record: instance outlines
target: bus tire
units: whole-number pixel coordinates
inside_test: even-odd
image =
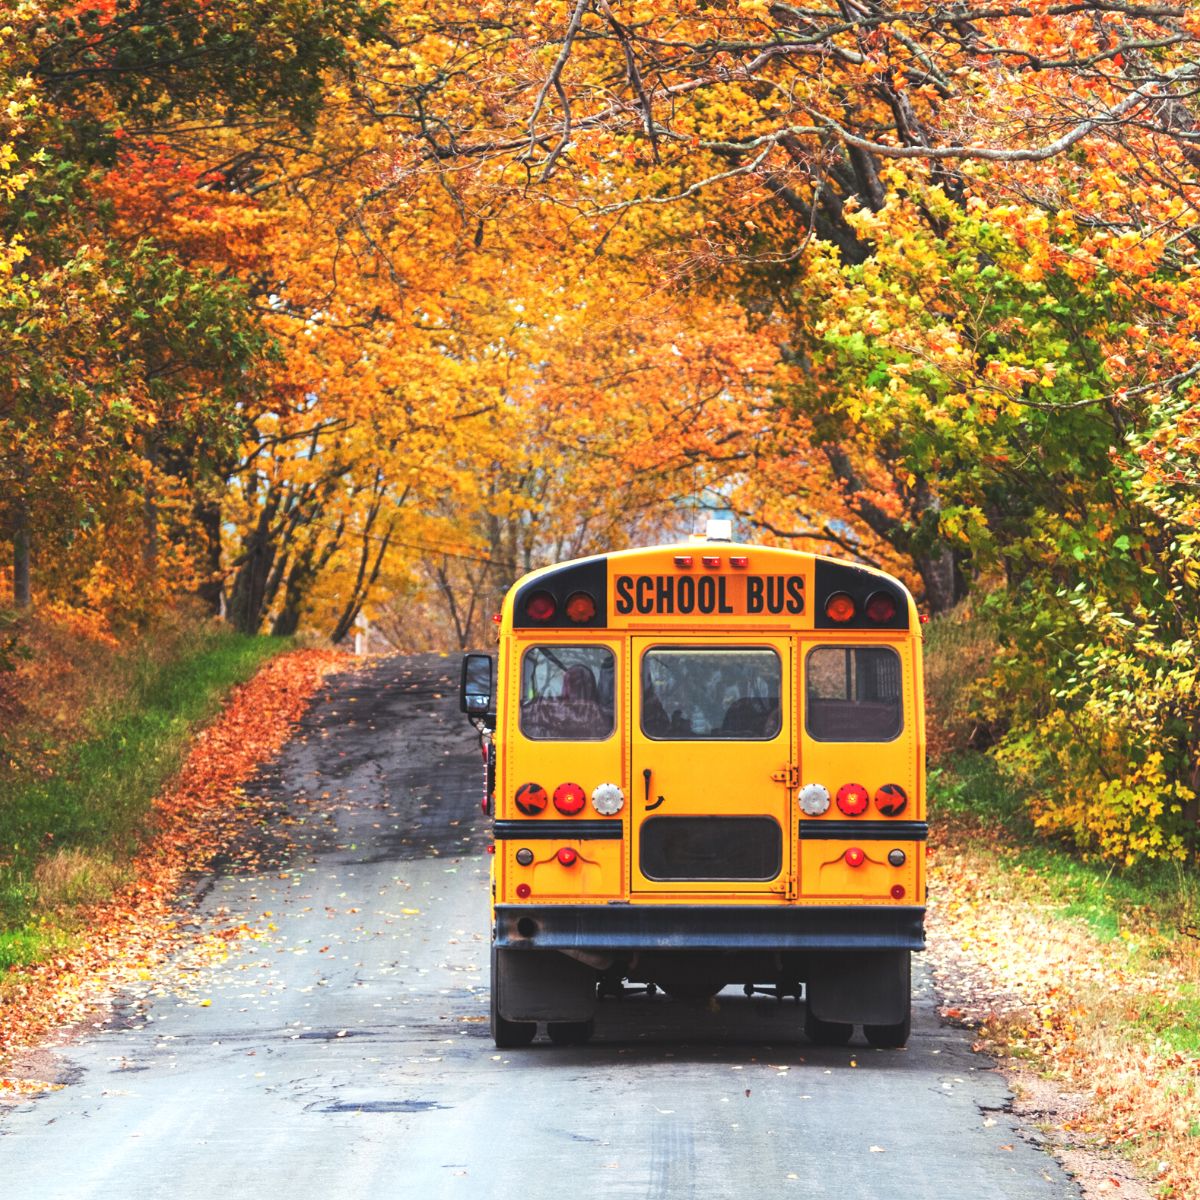
[[[557,1045],[582,1045],[589,1041],[594,1032],[595,1024],[594,1020],[567,1022],[547,1022],[547,1031],[550,1041]]]
[[[815,1016],[810,1009],[806,1009],[804,1021],[804,1032],[807,1039],[817,1045],[832,1046],[841,1046],[848,1043],[853,1033],[854,1025],[849,1023],[827,1021]]]
[[[909,1038],[911,1029],[911,1011],[902,1022],[886,1025],[864,1025],[863,1030],[866,1040],[871,1047],[882,1049],[897,1049],[905,1047]]]

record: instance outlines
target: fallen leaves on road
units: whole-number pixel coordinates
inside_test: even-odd
[[[49,1091],[60,1090],[63,1085],[36,1079],[8,1078],[0,1078],[0,1101],[26,1098],[43,1094]]]
[[[200,957],[223,958],[231,942],[253,933],[244,924],[207,932],[181,920],[176,898],[188,878],[201,872],[255,822],[256,808],[240,786],[279,751],[326,675],[349,664],[346,655],[334,651],[296,650],[271,659],[250,681],[234,690],[221,714],[197,736],[182,770],[153,803],[153,834],[134,864],[134,880],[111,899],[84,912],[81,933],[70,949],[40,964],[10,970],[0,983],[0,1060],[91,1014],[118,988],[146,978],[168,953],[185,943]],[[52,1086],[29,1080],[0,1078],[0,1101],[35,1094]],[[245,866],[254,867],[253,847],[238,860]]]

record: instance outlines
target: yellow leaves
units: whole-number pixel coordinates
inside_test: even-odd
[[[1112,758],[1088,768],[1082,760],[1063,763],[1061,793],[1039,798],[1033,806],[1036,827],[1051,833],[1069,833],[1077,843],[1094,848],[1102,857],[1130,865],[1141,859],[1186,860],[1188,848],[1178,831],[1166,831],[1161,820],[1169,805],[1180,807],[1194,797],[1190,789],[1167,776],[1161,751],[1152,751],[1139,763],[1127,757],[1121,761],[1127,750],[1123,741],[1110,736]],[[1018,774],[1033,772],[1039,753],[1024,754],[1018,745],[1010,745],[1003,754],[1006,769]],[[1044,719],[1042,733],[1048,743],[1055,738],[1050,728],[1066,718],[1060,712]],[[1115,777],[1107,777],[1105,771],[1115,771]],[[1095,713],[1082,719],[1095,721]]]

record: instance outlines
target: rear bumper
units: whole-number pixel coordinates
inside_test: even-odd
[[[778,906],[654,905],[497,905],[495,912],[495,942],[498,947],[517,950],[559,950],[621,955],[657,951],[786,951],[924,950],[924,906]]]

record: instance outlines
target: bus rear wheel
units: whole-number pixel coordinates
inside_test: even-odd
[[[853,1033],[854,1024],[826,1021],[815,1016],[810,1009],[806,1009],[804,1021],[804,1031],[807,1039],[817,1045],[834,1046],[841,1046],[848,1043]]]
[[[547,1031],[550,1041],[558,1045],[580,1045],[589,1041],[594,1032],[595,1024],[594,1020],[567,1022],[548,1022]]]
[[[911,1029],[911,1011],[902,1022],[888,1025],[864,1025],[863,1030],[866,1040],[871,1047],[882,1049],[896,1049],[905,1047],[909,1038]]]
[[[516,1022],[505,1019],[496,1010],[495,1003],[493,999],[491,1018],[491,1032],[495,1046],[501,1049],[527,1047],[533,1042],[538,1026],[533,1022]]]

